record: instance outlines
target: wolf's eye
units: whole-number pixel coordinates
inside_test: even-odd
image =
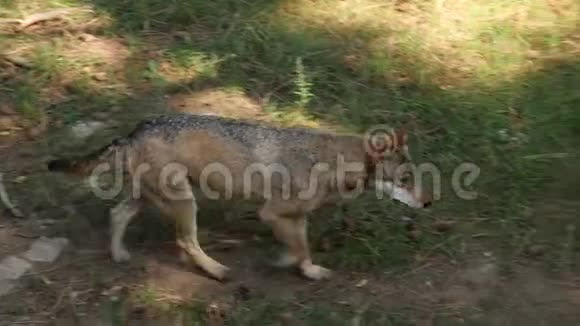
[[[408,184],[412,179],[412,175],[409,173],[405,173],[404,176],[403,174],[399,180],[402,184]]]

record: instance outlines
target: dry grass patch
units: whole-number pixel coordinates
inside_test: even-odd
[[[170,109],[177,112],[194,113],[198,114],[211,113],[222,116],[242,118],[262,118],[264,114],[260,105],[254,100],[250,98],[242,92],[234,89],[212,89],[199,92],[186,93],[176,94],[171,96],[168,101]]]
[[[330,0],[317,2],[305,1],[287,3],[277,11],[276,20],[282,19],[292,30],[316,29],[341,43],[349,50],[345,61],[358,67],[365,65],[375,73],[396,81],[398,74],[408,75],[419,82],[434,82],[440,86],[451,87],[491,77],[495,80],[511,80],[527,72],[534,65],[530,63],[530,52],[539,57],[550,53],[567,51],[571,47],[560,41],[568,39],[568,43],[573,42],[569,37],[576,31],[580,10],[580,4],[572,0],[552,1],[531,1],[517,2],[504,0],[486,1],[447,0],[421,2],[417,1],[401,1],[387,2],[375,0],[357,0],[335,1]]]

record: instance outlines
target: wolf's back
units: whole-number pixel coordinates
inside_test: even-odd
[[[254,122],[207,115],[179,114],[168,114],[141,121],[130,134],[125,137],[119,138],[96,151],[85,156],[53,160],[48,163],[48,170],[73,174],[80,176],[87,176],[94,167],[109,158],[115,151],[124,150],[148,138],[162,139],[168,143],[172,143],[181,136],[187,134],[187,131],[203,130],[224,140],[231,140],[239,146],[246,148],[254,154],[262,154],[266,157],[272,156],[273,152],[284,152],[292,148],[289,154],[298,155],[303,148],[310,147],[308,143],[325,136],[309,130],[297,128],[293,129],[283,129]]]

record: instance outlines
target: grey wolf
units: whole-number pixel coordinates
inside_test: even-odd
[[[139,182],[129,183],[132,188],[138,186],[142,197],[125,194],[120,203],[111,210],[111,236],[110,249],[113,260],[118,262],[130,259],[130,255],[123,243],[123,236],[128,224],[138,213],[144,200],[149,200],[176,224],[177,244],[200,268],[218,280],[226,279],[229,269],[206,254],[200,246],[197,236],[197,213],[199,209],[193,192],[201,186],[227,198],[257,200],[261,205],[258,211],[259,218],[272,229],[274,235],[286,248],[276,265],[297,267],[309,279],[322,279],[331,276],[331,270],[313,263],[307,239],[307,214],[343,195],[392,183],[399,189],[412,189],[412,185],[397,176],[398,167],[410,162],[406,133],[401,130],[368,138],[363,135],[338,134],[310,129],[277,127],[250,121],[238,120],[209,115],[172,114],[141,121],[129,135],[117,139],[93,153],[73,158],[53,160],[48,163],[48,169],[86,177],[100,164],[112,161],[115,155],[121,155],[125,176]],[[408,205],[419,209],[430,203],[420,193],[408,191]],[[174,173],[168,178],[166,167],[173,164],[185,168],[185,173]],[[213,170],[208,173],[209,166],[223,168]],[[352,169],[346,172],[345,163]]]

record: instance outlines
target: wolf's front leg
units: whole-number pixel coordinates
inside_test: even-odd
[[[311,279],[317,280],[329,278],[332,274],[331,270],[321,266],[313,264],[310,256],[310,252],[308,244],[307,235],[307,220],[305,216],[303,216],[295,220],[295,224],[297,236],[297,240],[300,244],[300,248],[306,248],[306,252],[308,253],[304,259],[300,262],[299,266],[303,274],[307,277]]]
[[[177,198],[190,198],[175,200],[167,199],[167,200],[144,187],[144,193],[150,201],[154,203],[162,212],[172,218],[176,225],[176,230],[177,244],[193,261],[198,266],[214,278],[220,280],[226,280],[229,269],[212,258],[205,253],[200,246],[198,238],[197,223],[197,217],[198,207],[191,188],[187,182],[181,182],[176,188],[184,192]]]
[[[271,226],[274,234],[287,248],[287,252],[283,254],[277,264],[279,266],[290,266],[295,265],[299,267],[303,275],[314,280],[329,278],[332,274],[330,270],[321,266],[313,264],[312,261],[307,238],[307,219],[304,215],[289,217],[285,217],[276,210],[276,205],[272,202],[268,202],[263,206],[259,212],[260,217],[263,222]]]
[[[177,234],[177,244],[192,258],[195,263],[213,277],[219,280],[227,280],[229,268],[221,264],[206,254],[200,246],[197,233],[197,206],[195,200],[176,202],[172,203],[171,209],[176,220]]]

